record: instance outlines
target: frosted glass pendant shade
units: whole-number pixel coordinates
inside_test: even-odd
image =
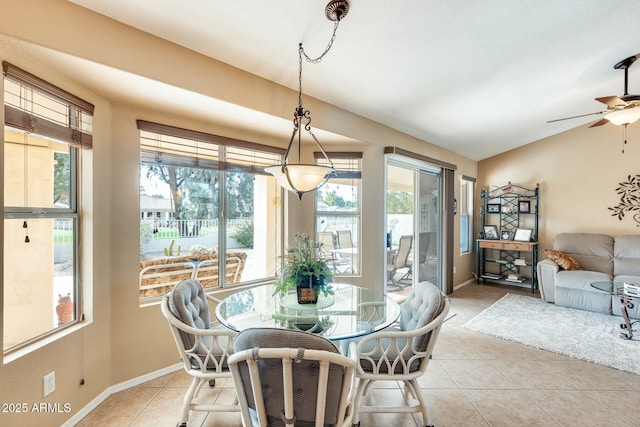
[[[296,193],[300,200],[303,193],[315,190],[325,184],[328,179],[335,175],[335,171],[332,167],[308,164],[284,164],[272,166],[265,168],[266,172],[272,174],[276,179],[279,185],[285,189]]]

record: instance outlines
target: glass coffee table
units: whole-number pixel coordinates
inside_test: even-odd
[[[628,315],[628,309],[633,309],[635,305],[635,302],[640,302],[640,296],[631,295],[624,292],[624,282],[598,281],[591,283],[591,287],[611,294],[619,298],[621,306],[621,310],[624,321],[620,326],[624,331],[620,334],[622,338],[629,340],[633,338],[633,325],[639,323],[640,321],[631,322]]]

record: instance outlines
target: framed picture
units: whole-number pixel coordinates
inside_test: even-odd
[[[499,204],[487,204],[487,213],[500,213],[501,211],[501,205]]]
[[[501,230],[501,235],[500,239],[503,240],[510,240],[511,238],[511,232],[508,230]]]
[[[497,240],[498,238],[498,231],[497,226],[493,225],[487,225],[483,227],[484,234],[484,238],[490,240]]]
[[[529,242],[531,238],[532,233],[532,229],[525,229],[517,228],[515,232],[514,237],[514,241],[518,241]]]
[[[522,200],[524,201],[519,201],[519,212],[522,213],[530,213],[530,201],[528,200]]]

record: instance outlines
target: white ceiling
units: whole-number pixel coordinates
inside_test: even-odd
[[[598,119],[594,116],[548,124],[547,120],[605,110],[594,98],[623,94],[624,72],[612,68],[616,62],[640,52],[640,0],[401,0],[350,0],[351,10],[340,26],[334,46],[320,64],[304,64],[303,89],[306,94],[476,160],[482,159]],[[76,4],[239,68],[297,90],[297,43],[302,42],[311,56],[319,56],[329,39],[334,25],[324,17],[325,0],[153,0],[70,0]],[[629,93],[640,93],[640,64],[629,72]],[[175,88],[162,87],[158,91],[144,90],[145,94],[156,93],[169,105],[176,100]],[[126,78],[118,80],[122,96],[131,96],[136,87],[126,87]],[[145,85],[161,85],[148,80]]]

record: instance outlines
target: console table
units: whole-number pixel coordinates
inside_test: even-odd
[[[477,284],[482,280],[512,285],[530,287],[533,294],[537,286],[537,274],[536,269],[538,249],[538,242],[525,242],[505,240],[477,239],[478,269]],[[511,274],[521,278],[520,273],[523,269],[528,271],[528,277],[522,276],[522,279],[509,278]]]

